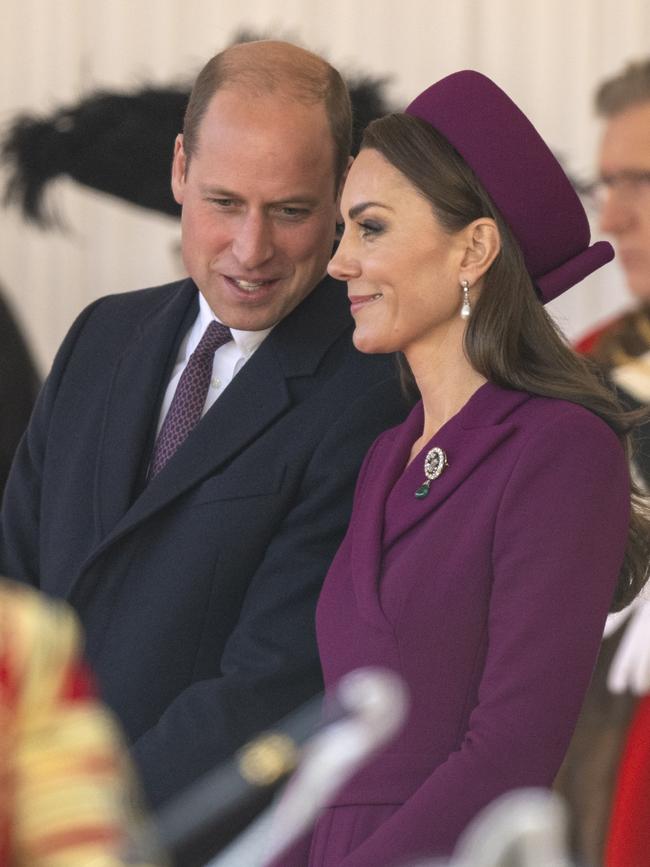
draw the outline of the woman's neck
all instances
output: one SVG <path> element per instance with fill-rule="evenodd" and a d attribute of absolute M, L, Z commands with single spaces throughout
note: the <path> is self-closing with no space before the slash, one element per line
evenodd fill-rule
<path fill-rule="evenodd" d="M 407 352 L 406 356 L 420 392 L 424 410 L 423 433 L 414 444 L 411 454 L 411 460 L 446 422 L 456 415 L 478 389 L 485 383 L 486 379 L 473 368 L 462 350 L 462 345 L 452 343 L 449 347 L 439 347 L 437 352 L 429 348 Z"/>

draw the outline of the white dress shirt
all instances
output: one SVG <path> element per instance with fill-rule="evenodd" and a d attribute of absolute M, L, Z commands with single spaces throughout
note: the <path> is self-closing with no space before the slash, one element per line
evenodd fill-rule
<path fill-rule="evenodd" d="M 272 328 L 259 331 L 244 331 L 231 329 L 233 339 L 219 348 L 215 353 L 211 380 L 202 414 L 206 413 L 270 332 Z M 162 402 L 156 434 L 158 435 L 170 406 L 180 378 L 190 357 L 211 321 L 220 321 L 214 314 L 203 295 L 199 292 L 199 314 L 181 342 L 175 364 Z"/>

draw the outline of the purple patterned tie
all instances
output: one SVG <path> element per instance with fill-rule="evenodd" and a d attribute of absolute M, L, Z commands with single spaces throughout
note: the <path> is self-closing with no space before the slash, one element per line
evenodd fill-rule
<path fill-rule="evenodd" d="M 198 345 L 191 355 L 178 383 L 174 396 L 156 441 L 149 471 L 149 479 L 153 478 L 173 455 L 199 421 L 204 407 L 212 373 L 214 352 L 233 338 L 229 328 L 213 320 L 206 329 Z"/>

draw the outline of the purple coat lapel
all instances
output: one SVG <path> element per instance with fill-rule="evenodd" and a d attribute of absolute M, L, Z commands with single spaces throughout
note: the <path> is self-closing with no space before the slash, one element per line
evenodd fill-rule
<path fill-rule="evenodd" d="M 356 596 L 360 611 L 379 628 L 390 628 L 379 603 L 378 584 L 381 573 L 381 558 L 399 539 L 438 508 L 453 492 L 514 430 L 510 415 L 516 408 L 529 399 L 526 393 L 505 390 L 487 382 L 474 394 L 463 408 L 442 427 L 409 466 L 405 468 L 413 442 L 421 435 L 423 424 L 423 410 L 421 402 L 417 404 L 403 424 L 387 432 L 376 442 L 368 456 L 357 490 L 353 522 L 354 530 L 346 542 L 351 545 L 351 564 Z M 436 445 L 445 451 L 449 464 L 440 476 L 431 482 L 429 494 L 423 499 L 415 498 L 415 491 L 424 481 L 424 457 Z M 399 507 L 390 508 L 392 497 L 399 497 Z M 386 521 L 387 510 L 391 519 Z"/>

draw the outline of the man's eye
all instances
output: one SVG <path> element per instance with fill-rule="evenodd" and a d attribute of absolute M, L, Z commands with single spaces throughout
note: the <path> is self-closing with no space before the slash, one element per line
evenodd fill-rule
<path fill-rule="evenodd" d="M 235 200 L 228 198 L 210 198 L 209 202 L 221 208 L 232 208 L 236 204 Z"/>
<path fill-rule="evenodd" d="M 291 206 L 283 206 L 278 209 L 277 213 L 283 217 L 292 220 L 297 220 L 305 217 L 311 212 L 306 208 Z"/>

